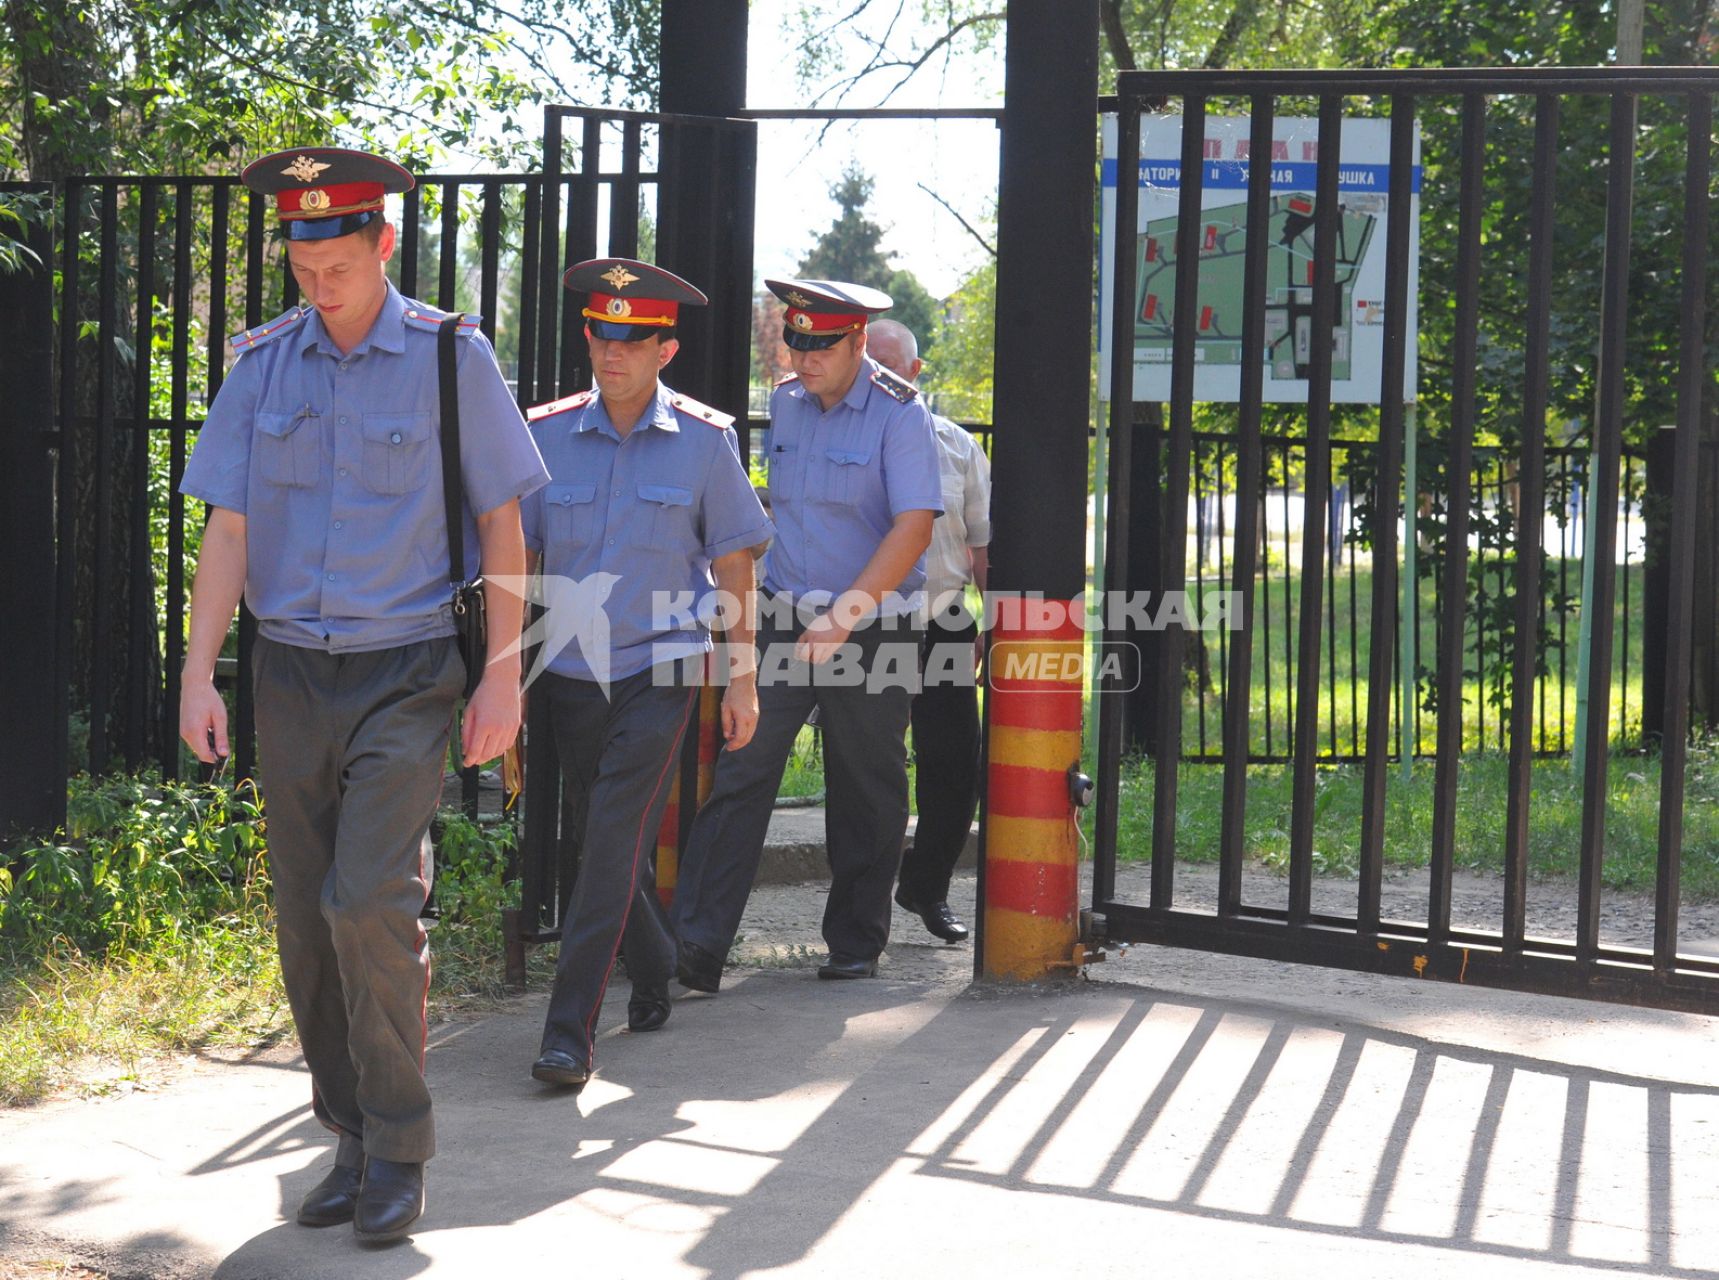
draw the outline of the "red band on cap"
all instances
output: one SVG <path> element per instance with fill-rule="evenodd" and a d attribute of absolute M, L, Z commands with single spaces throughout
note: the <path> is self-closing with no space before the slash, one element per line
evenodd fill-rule
<path fill-rule="evenodd" d="M 613 323 L 662 326 L 674 325 L 677 321 L 679 303 L 660 299 L 638 298 L 629 299 L 607 294 L 591 293 L 588 305 L 581 312 L 586 317 Z"/>
<path fill-rule="evenodd" d="M 383 208 L 384 187 L 376 181 L 282 189 L 276 195 L 278 215 L 282 220 L 325 218 Z"/>
<path fill-rule="evenodd" d="M 785 326 L 792 331 L 814 336 L 824 336 L 847 333 L 859 330 L 866 325 L 869 315 L 865 313 L 848 314 L 814 313 L 790 307 L 785 314 Z"/>

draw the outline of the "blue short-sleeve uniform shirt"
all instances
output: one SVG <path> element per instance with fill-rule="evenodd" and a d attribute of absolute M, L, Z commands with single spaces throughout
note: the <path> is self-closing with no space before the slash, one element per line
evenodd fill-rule
<path fill-rule="evenodd" d="M 769 594 L 790 593 L 796 600 L 814 593 L 838 594 L 853 585 L 900 513 L 918 509 L 943 514 L 939 453 L 930 414 L 918 396 L 867 356 L 847 394 L 829 411 L 795 379 L 777 386 L 770 401 L 771 428 L 766 448 L 772 514 L 778 533 L 764 559 L 763 586 Z M 926 566 L 922 555 L 881 610 L 885 614 L 910 613 L 909 598 L 923 592 Z"/>
<path fill-rule="evenodd" d="M 382 310 L 366 338 L 345 355 L 334 345 L 313 309 L 302 308 L 234 340 L 241 353 L 208 411 L 181 485 L 182 493 L 247 517 L 247 601 L 267 639 L 334 652 L 374 650 L 452 634 L 449 559 L 442 477 L 436 323 L 443 313 L 403 297 L 390 283 Z M 456 342 L 466 571 L 475 576 L 481 561 L 474 517 L 537 490 L 549 477 L 489 345 L 473 322 Z"/>
<path fill-rule="evenodd" d="M 526 546 L 540 553 L 546 606 L 571 608 L 583 616 L 560 621 L 546 616 L 547 643 L 556 648 L 547 670 L 569 678 L 607 682 L 632 676 L 654 665 L 709 651 L 709 635 L 698 619 L 698 605 L 713 588 L 709 563 L 726 554 L 759 546 L 774 532 L 749 481 L 727 418 L 658 384 L 655 398 L 623 440 L 614 426 L 599 394 L 591 390 L 533 413 L 532 431 L 552 481 L 521 504 Z"/>

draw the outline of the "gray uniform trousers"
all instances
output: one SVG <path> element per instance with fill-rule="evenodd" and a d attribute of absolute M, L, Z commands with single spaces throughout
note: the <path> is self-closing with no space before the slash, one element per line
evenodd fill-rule
<path fill-rule="evenodd" d="M 747 747 L 719 754 L 711 793 L 695 818 L 679 870 L 673 916 L 676 935 L 718 957 L 725 956 L 737 931 L 757 870 L 780 781 L 800 728 L 815 704 L 823 734 L 826 793 L 826 849 L 833 877 L 821 927 L 832 957 L 857 960 L 876 959 L 889 939 L 892 891 L 908 818 L 905 736 L 916 679 L 920 631 L 903 619 L 894 628 L 866 625 L 850 638 L 866 681 L 844 684 L 840 667 L 794 663 L 791 681 L 771 678 L 802 629 L 770 627 L 760 631 L 759 718 L 756 733 Z"/>
<path fill-rule="evenodd" d="M 556 974 L 541 1047 L 562 1050 L 587 1066 L 594 1065 L 594 1030 L 617 954 L 624 941 L 629 976 L 635 987 L 665 990 L 674 968 L 673 940 L 656 894 L 651 860 L 679 761 L 678 746 L 699 690 L 682 683 L 654 684 L 652 668 L 610 684 L 546 675 L 556 748 L 582 836 L 579 871 L 563 919 Z"/>
<path fill-rule="evenodd" d="M 259 639 L 253 657 L 255 706 L 282 976 L 311 1077 L 317 1118 L 341 1136 L 336 1163 L 354 1167 L 366 1155 L 399 1162 L 424 1162 L 434 1153 L 434 1126 L 423 1068 L 430 957 L 420 919 L 433 875 L 429 827 L 439 801 L 454 706 L 466 674 L 452 637 L 370 652 L 334 654 Z"/>

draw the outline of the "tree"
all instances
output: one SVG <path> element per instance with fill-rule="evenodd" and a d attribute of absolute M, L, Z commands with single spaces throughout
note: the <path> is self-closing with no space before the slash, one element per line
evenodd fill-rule
<path fill-rule="evenodd" d="M 911 272 L 893 267 L 881 243 L 886 230 L 868 216 L 866 208 L 874 189 L 874 179 L 850 165 L 829 191 L 841 211 L 832 226 L 820 235 L 797 269 L 802 278 L 841 281 L 883 290 L 894 300 L 889 315 L 908 327 L 919 339 L 923 353 L 934 342 L 939 310 L 937 302 Z"/>

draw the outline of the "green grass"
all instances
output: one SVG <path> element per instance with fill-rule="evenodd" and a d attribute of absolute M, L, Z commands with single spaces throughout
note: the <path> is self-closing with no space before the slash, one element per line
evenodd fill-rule
<path fill-rule="evenodd" d="M 1620 754 L 1609 761 L 1604 883 L 1619 890 L 1649 891 L 1656 881 L 1660 774 L 1658 758 Z M 1533 765 L 1530 798 L 1529 868 L 1535 878 L 1572 877 L 1578 870 L 1583 791 L 1566 760 L 1540 760 Z M 1502 871 L 1508 794 L 1508 761 L 1499 754 L 1486 754 L 1464 759 L 1459 775 L 1454 847 L 1456 865 L 1482 871 Z M 1681 887 L 1686 900 L 1719 899 L 1719 748 L 1705 746 L 1691 753 L 1686 773 Z M 1323 874 L 1355 875 L 1359 860 L 1363 773 L 1360 765 L 1336 765 L 1318 769 L 1314 825 L 1315 870 Z M 1422 761 L 1407 780 L 1393 763 L 1386 790 L 1385 860 L 1390 866 L 1425 866 L 1431 846 L 1434 763 Z M 1293 772 L 1285 764 L 1249 767 L 1244 844 L 1247 856 L 1274 868 L 1287 869 Z M 1209 765 L 1183 764 L 1177 782 L 1177 855 L 1192 863 L 1218 859 L 1223 769 Z M 1151 762 L 1135 760 L 1126 764 L 1119 784 L 1118 860 L 1136 861 L 1150 858 L 1154 777 Z"/>
<path fill-rule="evenodd" d="M 1346 554 L 1333 591 L 1327 579 L 1320 657 L 1318 739 L 1321 753 L 1360 754 L 1365 730 L 1370 646 L 1373 634 L 1370 562 L 1359 556 L 1352 580 Z M 1291 736 L 1295 670 L 1291 650 L 1299 644 L 1301 576 L 1293 572 L 1285 578 L 1280 557 L 1274 559 L 1269 575 L 1256 582 L 1252 672 L 1249 697 L 1251 738 L 1255 752 L 1273 753 L 1286 753 Z M 1632 564 L 1619 570 L 1610 719 L 1613 740 L 1632 744 L 1639 730 L 1641 701 L 1642 569 Z M 1572 610 L 1565 627 L 1566 649 L 1549 648 L 1534 693 L 1536 749 L 1562 751 L 1573 741 L 1578 693 L 1577 672 L 1578 611 Z M 1483 650 L 1477 650 L 1473 609 L 1466 616 L 1463 697 L 1464 751 L 1507 748 L 1508 682 L 1502 709 L 1475 670 L 1499 661 L 1497 637 L 1489 632 Z M 1185 752 L 1206 751 L 1215 755 L 1220 749 L 1223 687 L 1230 633 L 1204 632 L 1188 642 L 1204 644 L 1211 685 L 1202 694 L 1191 675 L 1185 685 L 1183 719 Z M 1425 707 L 1437 663 L 1435 590 L 1430 579 L 1419 582 L 1419 665 L 1423 673 L 1419 691 L 1418 751 L 1431 752 L 1436 742 L 1437 716 Z M 1561 571 L 1572 596 L 1580 593 L 1580 562 L 1552 559 L 1545 573 L 1548 591 L 1556 590 Z M 1393 664 L 1390 743 L 1397 750 L 1400 707 Z M 1488 570 L 1488 591 L 1500 595 L 1509 586 Z M 1208 561 L 1206 589 L 1217 589 L 1214 570 Z M 1629 582 L 1628 612 L 1623 611 L 1625 576 Z M 1556 640 L 1556 614 L 1547 623 Z M 1624 668 L 1626 631 L 1630 666 Z M 1190 568 L 1189 590 L 1197 586 Z"/>
<path fill-rule="evenodd" d="M 146 1082 L 150 1063 L 170 1053 L 271 1044 L 291 1032 L 275 948 L 264 818 L 252 791 L 161 783 L 153 778 L 76 779 L 70 789 L 67 831 L 8 850 L 0 866 L 0 1106 L 32 1102 L 74 1079 L 87 1091 Z M 433 932 L 433 998 L 441 1012 L 500 995 L 505 988 L 500 913 L 517 889 L 503 880 L 511 827 L 475 825 L 456 813 L 442 813 L 437 821 L 439 923 Z M 548 955 L 533 954 L 538 975 L 546 971 Z"/>

